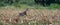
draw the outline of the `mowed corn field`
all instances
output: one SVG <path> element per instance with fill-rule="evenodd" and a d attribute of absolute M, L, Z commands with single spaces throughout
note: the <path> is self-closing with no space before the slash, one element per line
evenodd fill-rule
<path fill-rule="evenodd" d="M 40 10 L 36 9 L 32 9 L 28 8 L 30 9 L 26 12 L 27 14 L 28 15 L 21 16 L 18 14 L 23 12 L 27 9 L 18 9 L 10 8 L 6 8 L 4 9 L 0 9 L 0 25 L 43 25 L 51 23 L 53 25 L 60 25 L 60 20 L 59 22 L 60 18 L 60 10 L 50 10 L 46 9 Z"/>

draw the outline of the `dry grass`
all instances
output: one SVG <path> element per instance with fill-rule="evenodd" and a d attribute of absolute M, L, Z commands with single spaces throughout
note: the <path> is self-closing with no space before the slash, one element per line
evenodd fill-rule
<path fill-rule="evenodd" d="M 22 12 L 26 9 L 16 9 L 12 8 L 14 9 L 10 8 L 5 8 L 7 9 L 0 9 L 0 19 L 2 23 L 3 21 L 4 25 L 8 25 L 13 24 L 11 25 L 16 25 L 20 24 L 20 25 L 24 24 L 25 25 L 30 25 L 31 22 L 37 24 L 35 25 L 40 25 L 40 23 L 46 24 L 44 23 L 47 22 L 49 19 L 49 22 L 53 24 L 53 25 L 57 25 L 55 24 L 58 23 L 60 16 L 60 10 L 45 10 L 47 9 L 41 10 L 33 9 L 29 9 L 28 13 L 27 11 L 27 16 L 23 16 L 17 17 L 20 15 L 18 14 Z M 17 23 L 18 23 L 19 24 L 17 24 Z"/>

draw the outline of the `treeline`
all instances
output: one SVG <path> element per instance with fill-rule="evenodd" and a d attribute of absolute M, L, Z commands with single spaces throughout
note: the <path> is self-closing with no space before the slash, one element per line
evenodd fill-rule
<path fill-rule="evenodd" d="M 43 6 L 47 6 L 51 4 L 60 4 L 60 0 L 34 0 L 35 2 L 35 3 L 39 4 L 39 3 L 43 5 Z"/>
<path fill-rule="evenodd" d="M 28 4 L 28 5 L 32 5 L 32 4 L 39 3 L 43 5 L 50 5 L 51 3 L 59 3 L 60 4 L 60 0 L 0 0 L 0 6 L 6 6 L 6 5 L 11 5 L 14 4 L 19 6 L 20 4 Z M 19 5 L 18 5 L 19 4 Z"/>
<path fill-rule="evenodd" d="M 15 4 L 19 3 L 20 4 L 25 4 L 34 2 L 34 0 L 0 0 L 0 6 L 3 6 Z"/>
<path fill-rule="evenodd" d="M 0 0 L 0 6 L 10 5 L 14 3 L 17 3 L 21 0 Z"/>

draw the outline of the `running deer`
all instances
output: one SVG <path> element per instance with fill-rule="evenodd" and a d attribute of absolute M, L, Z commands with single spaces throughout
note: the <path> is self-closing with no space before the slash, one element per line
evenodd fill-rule
<path fill-rule="evenodd" d="M 17 18 L 16 16 L 13 20 L 15 24 L 16 23 L 20 21 L 21 21 L 21 17 L 19 16 L 25 16 L 26 15 L 27 16 L 28 7 L 24 12 L 20 13 L 19 14 Z"/>
<path fill-rule="evenodd" d="M 19 16 L 25 16 L 26 15 L 27 16 L 28 7 L 24 12 L 20 13 L 19 12 Z"/>

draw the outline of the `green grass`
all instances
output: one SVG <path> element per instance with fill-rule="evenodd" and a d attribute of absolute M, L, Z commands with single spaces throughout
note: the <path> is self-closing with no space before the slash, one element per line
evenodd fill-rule
<path fill-rule="evenodd" d="M 59 20 L 58 25 L 60 25 L 60 21 Z"/>
<path fill-rule="evenodd" d="M 48 9 L 60 9 L 60 5 L 58 4 L 51 4 Z"/>
<path fill-rule="evenodd" d="M 32 5 L 34 4 L 28 5 L 30 4 L 16 4 L 18 5 L 14 4 L 15 7 L 20 8 L 29 8 L 40 9 L 47 9 L 51 10 L 51 9 L 55 10 L 56 9 L 60 10 L 60 5 L 56 4 L 51 4 L 50 6 L 42 7 L 44 6 L 37 4 L 39 5 L 36 4 Z"/>
<path fill-rule="evenodd" d="M 26 23 L 20 23 L 22 24 L 17 23 L 13 24 L 8 24 L 11 25 L 37 25 L 37 23 L 30 22 L 30 24 Z M 38 25 L 44 25 L 40 22 L 38 22 Z M 0 25 L 3 25 L 2 21 L 1 23 L 0 21 Z M 60 21 L 59 20 L 58 25 L 60 25 Z"/>
<path fill-rule="evenodd" d="M 21 9 L 22 8 L 29 8 L 40 9 L 50 9 L 48 10 L 55 9 L 53 10 L 58 9 L 60 10 L 60 5 L 58 4 L 52 4 L 49 6 L 43 7 L 43 6 L 39 4 L 35 4 L 34 0 L 20 0 L 17 4 L 16 2 L 11 5 L 6 4 L 4 3 L 0 3 L 2 7 L 9 6 L 14 6 Z M 2 6 L 2 4 L 3 4 L 3 5 Z M 4 5 L 6 6 L 3 6 Z"/>

